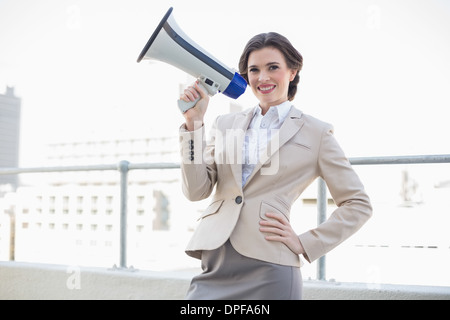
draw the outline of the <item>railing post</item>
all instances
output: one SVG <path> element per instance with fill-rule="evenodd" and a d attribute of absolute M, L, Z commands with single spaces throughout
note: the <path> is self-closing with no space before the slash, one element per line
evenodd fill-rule
<path fill-rule="evenodd" d="M 119 163 L 118 168 L 120 172 L 120 268 L 127 268 L 126 263 L 127 236 L 127 196 L 128 180 L 129 162 L 124 160 Z"/>
<path fill-rule="evenodd" d="M 326 220 L 327 200 L 327 194 L 326 183 L 320 176 L 318 179 L 318 184 L 317 207 L 317 224 L 319 225 Z M 318 259 L 317 265 L 317 269 L 316 271 L 318 280 L 325 280 L 326 278 L 325 274 L 326 270 L 325 262 L 326 256 L 323 256 Z"/>

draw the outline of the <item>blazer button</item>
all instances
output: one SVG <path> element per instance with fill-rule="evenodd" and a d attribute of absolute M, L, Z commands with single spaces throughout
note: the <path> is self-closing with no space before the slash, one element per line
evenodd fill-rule
<path fill-rule="evenodd" d="M 241 196 L 237 196 L 235 199 L 235 201 L 237 204 L 241 204 L 242 202 L 242 197 Z"/>

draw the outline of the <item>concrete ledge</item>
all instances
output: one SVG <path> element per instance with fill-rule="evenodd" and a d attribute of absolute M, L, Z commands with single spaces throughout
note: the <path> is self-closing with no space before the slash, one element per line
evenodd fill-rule
<path fill-rule="evenodd" d="M 332 282 L 322 281 L 304 281 L 304 299 L 307 300 L 450 300 L 450 287 L 405 285 L 383 284 L 349 283 Z"/>
<path fill-rule="evenodd" d="M 153 300 L 182 300 L 192 278 L 193 272 L 157 272 L 137 270 L 110 269 L 55 265 L 13 262 L 0 262 L 0 300 L 128 300 L 132 299 Z M 304 281 L 304 300 L 450 300 L 450 287 L 407 286 L 401 285 L 350 283 L 346 283 L 319 281 Z"/>

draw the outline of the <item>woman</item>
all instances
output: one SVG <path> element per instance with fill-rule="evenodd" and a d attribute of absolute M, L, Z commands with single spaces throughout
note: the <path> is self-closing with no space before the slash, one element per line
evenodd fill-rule
<path fill-rule="evenodd" d="M 240 58 L 239 71 L 259 101 L 258 105 L 242 112 L 228 114 L 217 117 L 212 127 L 210 140 L 206 143 L 203 121 L 210 98 L 196 83 L 186 89 L 180 98 L 186 102 L 201 98 L 195 106 L 183 114 L 186 121 L 180 128 L 182 185 L 185 196 L 192 201 L 205 199 L 213 193 L 211 203 L 199 219 L 199 223 L 186 249 L 187 254 L 201 260 L 203 272 L 193 278 L 185 299 L 302 299 L 302 279 L 300 269 L 304 259 L 311 263 L 334 248 L 357 231 L 372 216 L 372 206 L 362 184 L 333 135 L 332 126 L 302 112 L 291 104 L 295 96 L 303 61 L 302 56 L 283 35 L 272 32 L 257 35 L 249 40 Z M 337 206 L 332 215 L 318 227 L 298 234 L 289 223 L 291 205 L 318 176 L 324 179 Z"/>

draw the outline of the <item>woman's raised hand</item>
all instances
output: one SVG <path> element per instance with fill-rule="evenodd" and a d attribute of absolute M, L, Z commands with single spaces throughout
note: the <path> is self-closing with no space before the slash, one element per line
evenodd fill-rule
<path fill-rule="evenodd" d="M 180 99 L 186 102 L 193 101 L 200 97 L 200 99 L 195 105 L 195 106 L 189 109 L 185 112 L 183 114 L 186 120 L 186 126 L 187 130 L 192 131 L 199 128 L 203 125 L 203 121 L 209 102 L 209 96 L 206 91 L 199 86 L 197 81 L 192 85 L 185 89 L 183 94 L 181 94 Z"/>

